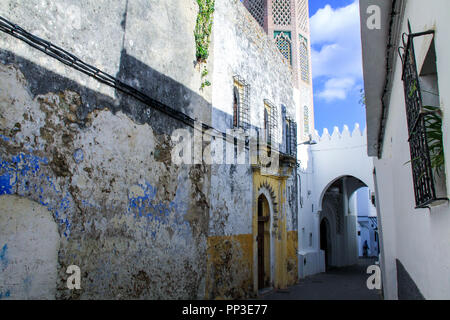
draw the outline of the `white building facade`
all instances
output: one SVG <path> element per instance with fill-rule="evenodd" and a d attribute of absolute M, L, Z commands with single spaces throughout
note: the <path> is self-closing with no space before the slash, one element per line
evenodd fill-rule
<path fill-rule="evenodd" d="M 372 158 L 368 157 L 366 152 L 367 146 L 366 132 L 361 132 L 360 127 L 357 123 L 351 132 L 346 125 L 341 132 L 336 126 L 331 136 L 326 128 L 320 137 L 316 130 L 310 143 L 299 147 L 300 160 L 299 179 L 299 268 L 300 278 L 322 272 L 332 267 L 342 267 L 356 264 L 358 260 L 357 218 L 358 214 L 356 196 L 359 189 L 368 187 L 370 191 L 375 189 L 372 176 L 373 168 Z"/>
<path fill-rule="evenodd" d="M 450 119 L 448 115 L 450 99 L 450 76 L 448 72 L 450 68 L 450 46 L 448 42 L 450 2 L 446 0 L 425 1 L 405 0 L 384 1 L 360 0 L 364 75 L 367 110 L 368 136 L 368 154 L 375 157 L 376 200 L 378 213 L 381 245 L 381 261 L 384 299 L 450 299 L 450 232 L 450 210 L 447 199 L 450 188 L 448 177 L 450 156 L 448 147 L 449 143 Z M 437 154 L 446 159 L 440 163 L 435 161 Z M 433 149 L 433 143 L 437 143 L 438 149 Z"/>

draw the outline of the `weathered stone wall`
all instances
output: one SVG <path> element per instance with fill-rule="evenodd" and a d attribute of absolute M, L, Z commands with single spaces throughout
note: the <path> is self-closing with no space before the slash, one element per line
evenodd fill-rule
<path fill-rule="evenodd" d="M 191 128 L 66 66 L 12 37 L 2 33 L 0 39 L 0 195 L 14 195 L 33 202 L 23 205 L 30 210 L 38 204 L 50 212 L 57 225 L 60 240 L 50 244 L 43 242 L 45 253 L 59 245 L 57 255 L 48 255 L 48 264 L 57 266 L 55 288 L 38 297 L 65 299 L 158 299 L 203 298 L 205 290 L 206 256 L 209 216 L 210 169 L 202 165 L 177 165 L 171 162 L 171 152 L 175 142 L 170 139 L 174 129 L 186 129 L 193 133 Z M 1 3 L 0 14 L 30 31 L 64 48 L 83 59 L 173 108 L 205 122 L 209 122 L 211 108 L 208 90 L 200 91 L 201 82 L 200 73 L 193 63 L 195 57 L 194 28 L 198 9 L 195 0 L 145 1 L 79 1 L 20 1 L 8 0 Z M 14 281 L 32 281 L 9 289 L 11 274 L 2 269 L 0 276 L 1 291 L 11 299 L 26 297 L 25 287 L 53 278 L 38 275 L 34 278 L 15 277 Z M 81 290 L 68 291 L 65 283 L 67 267 L 73 263 L 81 268 Z M 48 225 L 31 221 L 32 226 L 23 231 L 23 241 L 30 245 L 38 236 L 47 236 Z M 0 248 L 12 248 L 12 237 L 1 237 Z M 17 215 L 13 223 L 21 224 L 30 221 Z M 1 220 L 11 213 L 2 207 Z"/>
<path fill-rule="evenodd" d="M 172 162 L 172 151 L 176 143 L 170 138 L 175 129 L 186 129 L 193 136 L 193 128 L 63 64 L 14 38 L 1 32 L 0 40 L 0 197 L 20 197 L 28 209 L 39 207 L 39 212 L 47 211 L 58 227 L 54 245 L 43 242 L 47 265 L 56 268 L 55 274 L 30 279 L 17 276 L 15 281 L 32 281 L 8 288 L 10 273 L 0 272 L 0 298 L 39 297 L 63 299 L 149 299 L 244 298 L 254 293 L 255 229 L 255 190 L 251 165 L 178 165 Z M 287 114 L 295 120 L 291 70 L 273 44 L 238 0 L 217 1 L 208 69 L 212 86 L 201 89 L 203 69 L 196 65 L 194 31 L 198 8 L 195 0 L 73 1 L 4 0 L 0 6 L 0 14 L 29 31 L 63 48 L 172 108 L 224 132 L 231 127 L 233 75 L 238 74 L 251 84 L 250 115 L 252 126 L 263 127 L 264 98 L 278 106 L 278 120 L 281 121 L 281 103 L 287 107 Z M 295 180 L 290 178 L 286 185 L 276 182 L 277 206 L 283 221 L 283 247 L 279 251 L 277 272 L 282 277 L 295 281 L 296 221 L 292 200 Z M 23 239 L 27 244 L 51 226 L 50 219 L 43 224 L 17 215 L 13 223 L 31 220 L 32 227 L 25 229 Z M 80 266 L 82 274 L 81 290 L 69 291 L 66 286 L 68 265 Z M 37 296 L 29 294 L 26 290 L 47 279 L 55 279 L 55 286 Z M 0 238 L 0 248 L 11 248 L 12 237 Z M 0 222 L 11 212 L 1 207 Z M 12 198 L 0 198 L 8 204 Z M 283 136 L 280 123 L 278 137 Z"/>

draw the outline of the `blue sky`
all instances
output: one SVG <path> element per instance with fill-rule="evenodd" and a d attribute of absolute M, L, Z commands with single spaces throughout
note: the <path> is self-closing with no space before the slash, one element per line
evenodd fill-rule
<path fill-rule="evenodd" d="M 341 130 L 346 123 L 352 131 L 356 122 L 360 124 L 361 128 L 365 128 L 365 109 L 359 104 L 360 96 L 360 90 L 363 86 L 362 73 L 361 51 L 358 0 L 309 0 L 311 23 L 311 37 L 313 66 L 312 66 L 314 90 L 315 118 L 316 129 L 321 134 L 324 128 L 328 128 L 332 132 L 334 126 L 338 126 Z"/>

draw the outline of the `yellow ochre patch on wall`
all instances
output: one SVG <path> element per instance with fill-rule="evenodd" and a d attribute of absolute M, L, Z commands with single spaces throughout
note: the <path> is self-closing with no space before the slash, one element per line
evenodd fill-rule
<path fill-rule="evenodd" d="M 297 283 L 298 279 L 298 257 L 297 253 L 298 245 L 298 231 L 287 231 L 287 263 L 288 285 L 293 285 Z"/>
<path fill-rule="evenodd" d="M 207 243 L 207 258 L 206 299 L 233 299 L 246 298 L 251 296 L 253 291 L 253 246 L 251 234 L 243 234 L 245 235 L 219 236 L 209 237 Z"/>

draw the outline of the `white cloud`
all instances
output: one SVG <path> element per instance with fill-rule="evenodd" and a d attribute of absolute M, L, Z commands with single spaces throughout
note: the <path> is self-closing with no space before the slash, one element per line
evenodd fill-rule
<path fill-rule="evenodd" d="M 352 90 L 355 86 L 355 80 L 352 78 L 332 78 L 325 82 L 324 89 L 317 95 L 321 98 L 329 102 L 336 100 L 346 100 L 348 92 Z"/>
<path fill-rule="evenodd" d="M 312 43 L 315 44 L 334 42 L 351 42 L 355 36 L 359 37 L 360 33 L 359 2 L 355 0 L 353 3 L 345 7 L 334 9 L 329 5 L 327 5 L 323 8 L 318 10 L 315 15 L 311 18 L 310 25 L 311 23 Z"/>
<path fill-rule="evenodd" d="M 336 99 L 345 99 L 349 91 L 353 89 L 356 83 L 362 81 L 362 62 L 359 8 L 359 1 L 355 0 L 353 3 L 345 7 L 334 9 L 329 5 L 319 10 L 311 19 L 311 40 L 312 44 L 316 50 L 312 49 L 312 54 L 313 74 L 314 78 L 324 77 L 326 80 L 324 89 L 318 92 L 318 96 L 325 99 L 330 102 Z"/>

